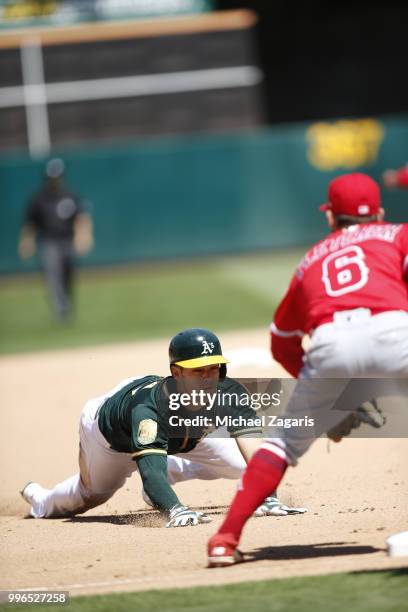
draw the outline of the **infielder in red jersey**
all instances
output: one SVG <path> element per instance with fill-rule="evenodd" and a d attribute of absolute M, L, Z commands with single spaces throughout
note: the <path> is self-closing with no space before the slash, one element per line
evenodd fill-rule
<path fill-rule="evenodd" d="M 298 266 L 285 296 L 277 309 L 271 329 L 271 348 L 274 358 L 299 380 L 286 408 L 285 417 L 301 417 L 305 415 L 305 406 L 316 422 L 314 430 L 288 428 L 279 431 L 277 437 L 266 438 L 249 463 L 228 514 L 217 534 L 210 539 L 208 546 L 209 566 L 229 565 L 243 559 L 237 548 L 243 527 L 262 499 L 278 486 L 288 465 L 296 466 L 298 460 L 309 448 L 315 439 L 343 421 L 345 413 L 332 408 L 351 378 L 408 378 L 408 224 L 385 223 L 380 201 L 380 190 L 376 182 L 365 174 L 355 173 L 337 177 L 329 185 L 328 202 L 320 207 L 325 214 L 332 233 L 309 250 Z M 312 337 L 307 352 L 301 347 L 304 335 Z"/>

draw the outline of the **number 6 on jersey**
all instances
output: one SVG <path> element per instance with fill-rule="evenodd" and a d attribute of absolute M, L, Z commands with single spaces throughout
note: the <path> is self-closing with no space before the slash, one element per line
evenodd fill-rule
<path fill-rule="evenodd" d="M 369 269 L 366 264 L 364 252 L 361 247 L 354 245 L 345 248 L 327 256 L 322 263 L 322 278 L 327 294 L 334 297 L 346 294 L 357 290 L 364 286 L 367 282 L 369 273 Z"/>

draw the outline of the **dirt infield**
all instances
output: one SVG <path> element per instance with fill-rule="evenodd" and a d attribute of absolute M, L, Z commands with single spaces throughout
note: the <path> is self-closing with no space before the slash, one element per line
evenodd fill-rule
<path fill-rule="evenodd" d="M 109 502 L 74 519 L 42 520 L 25 519 L 28 507 L 18 495 L 19 488 L 31 478 L 48 487 L 76 472 L 78 416 L 85 401 L 104 392 L 127 376 L 150 373 L 166 374 L 168 370 L 166 354 L 167 341 L 148 342 L 6 357 L 0 359 L 3 421 L 0 436 L 2 474 L 0 494 L 1 556 L 1 588 L 65 588 L 74 594 L 212 584 L 288 576 L 407 566 L 408 557 L 391 560 L 385 553 L 385 538 L 391 534 L 408 528 L 408 441 L 403 439 L 347 440 L 328 449 L 326 440 L 319 440 L 297 468 L 289 470 L 279 494 L 285 502 L 308 506 L 309 512 L 304 516 L 258 518 L 250 521 L 245 530 L 242 547 L 249 557 L 249 562 L 226 570 L 204 570 L 206 539 L 213 533 L 234 493 L 236 482 L 223 480 L 185 482 L 175 486 L 184 503 L 207 509 L 214 519 L 212 524 L 178 530 L 164 530 L 157 514 L 147 509 L 141 498 L 139 476 L 135 474 Z M 234 376 L 277 376 L 282 371 L 269 360 L 266 330 L 223 334 L 224 350 L 231 359 L 230 374 Z"/>

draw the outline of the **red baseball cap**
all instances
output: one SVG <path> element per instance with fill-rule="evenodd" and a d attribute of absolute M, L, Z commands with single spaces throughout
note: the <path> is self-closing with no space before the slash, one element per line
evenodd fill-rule
<path fill-rule="evenodd" d="M 320 206 L 321 211 L 331 210 L 334 215 L 344 215 L 356 217 L 361 216 L 369 216 L 376 215 L 379 211 L 381 204 L 380 189 L 376 181 L 367 175 L 362 173 L 352 173 L 339 176 L 330 182 L 328 192 L 328 202 Z"/>

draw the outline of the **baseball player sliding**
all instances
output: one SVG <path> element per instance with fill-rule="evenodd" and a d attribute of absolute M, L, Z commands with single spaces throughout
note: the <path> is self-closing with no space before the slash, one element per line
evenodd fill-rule
<path fill-rule="evenodd" d="M 295 377 L 299 378 L 286 409 L 286 416 L 299 418 L 306 412 L 318 423 L 312 432 L 306 428 L 281 430 L 277 437 L 266 439 L 250 461 L 228 514 L 218 532 L 208 543 L 208 560 L 210 566 L 230 565 L 243 559 L 237 548 L 243 527 L 259 503 L 280 484 L 288 465 L 294 466 L 318 436 L 334 428 L 344 419 L 345 413 L 332 408 L 351 378 L 400 378 L 399 385 L 405 385 L 408 371 L 408 224 L 385 223 L 380 201 L 380 191 L 377 183 L 364 173 L 341 175 L 330 183 L 327 203 L 320 208 L 325 214 L 331 233 L 309 250 L 298 266 L 285 296 L 277 309 L 271 329 L 271 347 L 273 356 Z M 310 347 L 305 354 L 301 340 L 307 333 L 311 338 Z"/>
<path fill-rule="evenodd" d="M 183 505 L 169 483 L 167 460 L 168 455 L 191 452 L 195 456 L 193 461 L 183 465 L 183 459 L 169 467 L 170 480 L 174 482 L 191 478 L 239 477 L 260 441 L 252 436 L 262 433 L 262 428 L 256 425 L 256 412 L 249 406 L 219 401 L 224 393 L 240 396 L 247 391 L 238 382 L 226 377 L 227 361 L 223 356 L 219 339 L 210 331 L 203 329 L 188 329 L 176 335 L 171 341 L 169 349 L 171 376 L 165 378 L 153 375 L 124 381 L 109 393 L 87 402 L 81 414 L 80 427 L 79 473 L 48 490 L 33 482 L 28 483 L 20 493 L 31 506 L 30 515 L 35 518 L 63 517 L 84 512 L 107 501 L 137 468 L 142 478 L 145 500 L 167 515 L 167 527 L 194 525 L 211 520 L 208 516 Z M 214 439 L 202 440 L 209 431 L 206 422 L 190 425 L 192 417 L 208 416 L 207 407 L 201 401 L 194 403 L 193 392 L 216 393 L 216 402 L 212 408 L 212 415 L 233 418 L 227 428 L 232 440 Z M 256 515 L 280 515 L 306 511 L 281 505 L 274 491 L 262 502 Z M 173 400 L 187 393 L 187 402 L 183 401 L 175 413 Z"/>

